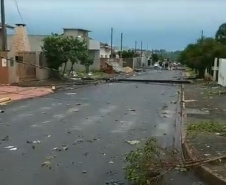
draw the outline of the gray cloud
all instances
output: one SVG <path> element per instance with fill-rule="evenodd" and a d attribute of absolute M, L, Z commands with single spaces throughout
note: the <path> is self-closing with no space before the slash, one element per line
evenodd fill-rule
<path fill-rule="evenodd" d="M 24 20 L 33 34 L 44 34 L 52 32 L 59 32 L 62 27 L 77 27 L 90 29 L 94 32 L 91 35 L 95 38 L 105 41 L 109 41 L 109 33 L 110 27 L 114 27 L 117 35 L 120 35 L 120 32 L 124 32 L 125 38 L 125 44 L 133 45 L 134 40 L 142 40 L 149 43 L 153 47 L 167 47 L 167 49 L 175 49 L 184 47 L 189 42 L 193 42 L 199 35 L 203 28 L 206 35 L 213 36 L 216 30 L 221 23 L 225 22 L 226 13 L 225 9 L 226 5 L 226 0 L 159 0 L 75 0 L 21 0 L 17 0 Z M 21 22 L 15 5 L 14 0 L 6 1 L 7 22 L 12 24 Z M 117 36 L 115 36 L 117 43 L 118 41 Z"/>

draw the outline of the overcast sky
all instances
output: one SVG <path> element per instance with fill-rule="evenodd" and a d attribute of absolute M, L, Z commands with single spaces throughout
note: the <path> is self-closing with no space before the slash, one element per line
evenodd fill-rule
<path fill-rule="evenodd" d="M 103 42 L 110 42 L 110 28 L 114 27 L 114 45 L 120 45 L 120 33 L 124 32 L 124 45 L 133 47 L 136 39 L 139 44 L 142 39 L 145 49 L 148 43 L 149 49 L 163 49 L 172 50 L 183 49 L 187 44 L 195 41 L 201 34 L 201 30 L 204 30 L 204 36 L 213 36 L 221 23 L 226 22 L 226 0 L 17 0 L 22 17 L 24 21 L 27 25 L 29 30 L 29 34 L 49 34 L 53 32 L 61 33 L 63 27 L 67 27 L 82 28 L 91 30 L 90 36 Z M 22 22 L 17 10 L 15 0 L 5 0 L 6 12 L 6 22 L 9 24 L 21 23 Z"/>

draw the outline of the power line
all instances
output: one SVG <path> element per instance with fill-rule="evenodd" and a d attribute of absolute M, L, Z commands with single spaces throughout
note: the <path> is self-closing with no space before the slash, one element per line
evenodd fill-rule
<path fill-rule="evenodd" d="M 19 6 L 17 0 L 14 0 L 17 10 L 18 13 L 20 17 L 23 24 L 25 24 L 22 14 L 21 14 Z"/>

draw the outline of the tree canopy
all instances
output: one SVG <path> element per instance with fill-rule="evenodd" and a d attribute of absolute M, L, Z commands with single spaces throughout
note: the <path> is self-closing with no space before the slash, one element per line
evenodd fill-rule
<path fill-rule="evenodd" d="M 62 67 L 62 64 L 66 64 L 69 60 L 72 64 L 72 66 L 76 63 L 85 59 L 86 59 L 85 56 L 88 56 L 88 52 L 87 45 L 85 41 L 81 41 L 78 39 L 70 36 L 66 36 L 57 34 L 52 34 L 52 35 L 45 38 L 43 39 L 44 43 L 42 49 L 47 59 L 48 66 L 51 68 L 58 70 L 61 65 Z"/>
<path fill-rule="evenodd" d="M 220 26 L 217 31 L 215 37 L 216 40 L 221 43 L 226 45 L 226 23 L 225 23 L 221 25 Z"/>
<path fill-rule="evenodd" d="M 205 69 L 212 66 L 215 57 L 216 58 L 221 58 L 226 57 L 226 46 L 218 42 L 213 38 L 204 38 L 203 39 L 199 39 L 196 43 L 190 44 L 182 51 L 180 55 L 179 60 L 182 64 L 186 64 L 187 66 L 197 70 L 199 72 L 199 76 L 203 78 Z"/>
<path fill-rule="evenodd" d="M 159 58 L 158 54 L 154 53 L 152 55 L 152 61 L 154 62 L 158 62 L 158 61 L 160 57 Z"/>
<path fill-rule="evenodd" d="M 132 58 L 140 56 L 136 53 L 135 52 L 134 50 L 127 50 L 129 51 L 123 50 L 122 53 L 122 58 Z M 119 50 L 118 55 L 121 56 L 121 51 L 120 52 Z"/>

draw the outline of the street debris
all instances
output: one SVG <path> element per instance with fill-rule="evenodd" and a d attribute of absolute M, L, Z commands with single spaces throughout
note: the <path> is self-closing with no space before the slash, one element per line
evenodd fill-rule
<path fill-rule="evenodd" d="M 120 181 L 110 180 L 112 181 L 105 181 L 105 184 L 108 185 L 125 185 L 125 183 Z"/>
<path fill-rule="evenodd" d="M 78 93 L 64 93 L 67 95 L 76 95 Z"/>
<path fill-rule="evenodd" d="M 8 150 L 13 151 L 14 151 L 18 149 L 19 148 L 14 147 L 16 148 L 11 148 Z"/>
<path fill-rule="evenodd" d="M 0 110 L 0 113 L 4 113 L 5 111 L 4 110 Z"/>
<path fill-rule="evenodd" d="M 60 147 L 57 147 L 53 148 L 53 150 L 58 151 L 64 151 L 68 150 L 68 146 L 64 144 Z"/>
<path fill-rule="evenodd" d="M 133 112 L 137 110 L 133 109 L 129 109 L 129 111 L 133 111 Z"/>
<path fill-rule="evenodd" d="M 9 140 L 9 136 L 5 136 L 5 137 L 0 140 L 2 141 L 8 141 Z"/>
<path fill-rule="evenodd" d="M 17 147 L 13 146 L 8 146 L 6 147 L 5 148 L 5 149 L 9 149 L 10 151 L 14 151 L 18 149 Z"/>
<path fill-rule="evenodd" d="M 40 144 L 42 142 L 38 140 L 34 140 L 33 143 L 34 144 Z"/>
<path fill-rule="evenodd" d="M 5 147 L 5 149 L 10 149 L 15 147 L 13 146 L 9 146 Z"/>
<path fill-rule="evenodd" d="M 42 164 L 42 166 L 50 166 L 51 164 L 51 162 L 49 161 L 44 161 Z"/>
<path fill-rule="evenodd" d="M 84 170 L 83 169 L 82 173 L 85 174 L 88 172 Z"/>
<path fill-rule="evenodd" d="M 196 102 L 197 100 L 192 99 L 190 100 L 185 100 L 182 102 L 187 103 L 192 102 Z"/>
<path fill-rule="evenodd" d="M 114 162 L 113 161 L 109 161 L 109 164 L 113 164 Z"/>
<path fill-rule="evenodd" d="M 174 104 L 178 103 L 176 102 L 178 101 L 172 101 L 169 103 Z"/>
<path fill-rule="evenodd" d="M 49 138 L 52 136 L 50 135 L 46 136 Z"/>
<path fill-rule="evenodd" d="M 133 140 L 131 141 L 127 141 L 125 142 L 131 145 L 135 145 L 140 143 L 141 142 L 137 140 Z"/>
<path fill-rule="evenodd" d="M 76 144 L 84 142 L 84 140 L 83 139 L 79 139 L 79 140 L 74 141 L 73 145 L 77 145 Z"/>
<path fill-rule="evenodd" d="M 77 107 L 78 106 L 82 105 L 80 103 L 76 103 Z"/>
<path fill-rule="evenodd" d="M 52 86 L 51 88 L 53 91 L 56 90 L 56 86 Z"/>
<path fill-rule="evenodd" d="M 31 144 L 40 144 L 42 142 L 40 140 L 36 140 L 32 141 L 27 140 L 26 143 Z"/>
<path fill-rule="evenodd" d="M 209 154 L 204 154 L 204 156 L 209 157 L 211 155 Z"/>
<path fill-rule="evenodd" d="M 125 158 L 125 163 L 128 165 L 124 168 L 125 172 L 125 178 L 133 184 L 148 184 L 153 185 L 160 181 L 164 175 L 170 172 L 170 171 L 177 170 L 181 172 L 186 172 L 190 168 L 200 166 L 204 164 L 222 160 L 226 158 L 226 156 L 212 157 L 211 159 L 210 154 L 204 154 L 207 158 L 203 157 L 195 160 L 184 160 L 181 156 L 179 151 L 173 148 L 162 148 L 157 142 L 156 138 L 151 138 L 147 140 L 144 146 L 133 150 L 128 153 Z M 133 171 L 133 173 L 130 172 Z"/>

